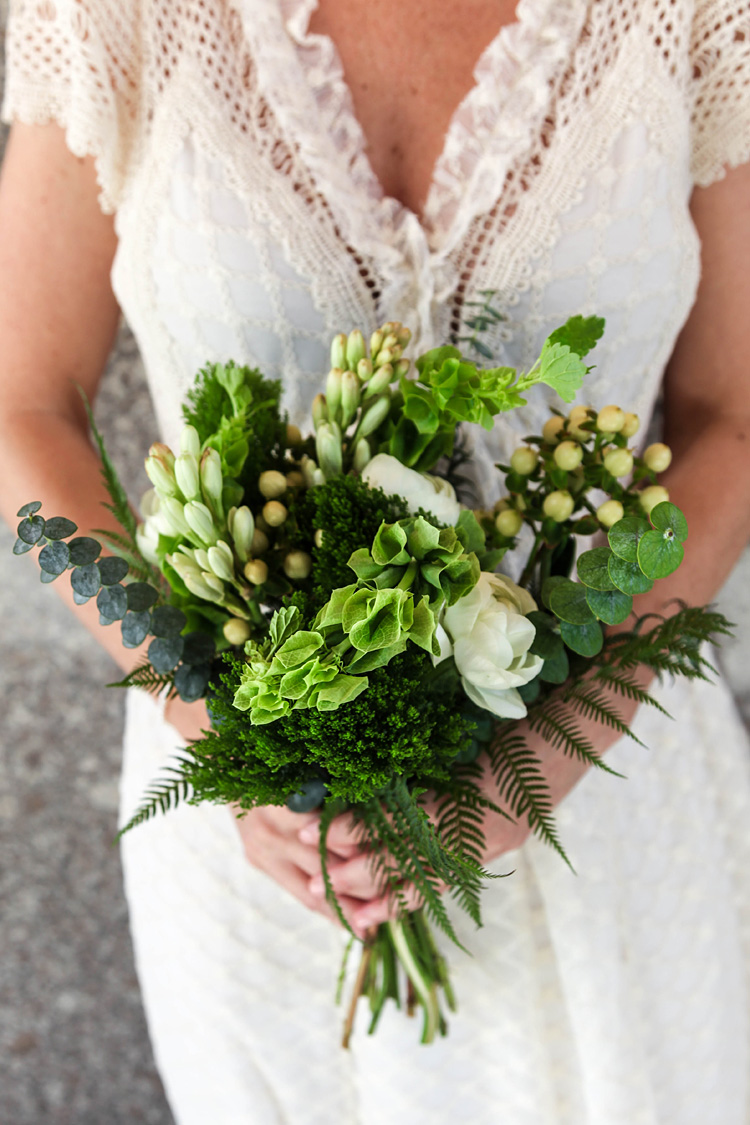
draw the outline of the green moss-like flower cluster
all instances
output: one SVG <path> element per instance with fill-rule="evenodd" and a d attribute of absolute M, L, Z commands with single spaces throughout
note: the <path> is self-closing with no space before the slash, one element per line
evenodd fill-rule
<path fill-rule="evenodd" d="M 240 681 L 241 662 L 226 655 L 227 666 L 211 689 L 210 706 L 216 730 L 191 750 L 195 758 L 187 773 L 197 800 L 236 803 L 245 807 L 263 804 L 280 804 L 314 777 L 324 781 L 331 796 L 351 803 L 365 801 L 389 783 L 395 775 L 403 775 L 427 785 L 447 778 L 449 765 L 468 745 L 473 724 L 460 714 L 458 683 L 448 688 L 443 676 L 439 690 L 431 691 L 432 664 L 429 655 L 411 647 L 387 665 L 370 674 L 368 690 L 334 712 L 300 709 L 266 726 L 252 726 L 232 702 Z"/>

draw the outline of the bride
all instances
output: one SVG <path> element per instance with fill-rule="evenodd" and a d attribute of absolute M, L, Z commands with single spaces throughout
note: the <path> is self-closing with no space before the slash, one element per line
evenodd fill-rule
<path fill-rule="evenodd" d="M 675 597 L 706 603 L 720 586 L 750 533 L 750 384 L 747 379 L 750 222 L 750 26 L 741 0 L 520 0 L 345 0 L 60 0 L 35 3 L 11 3 L 4 116 L 13 123 L 0 189 L 0 326 L 6 374 L 0 391 L 2 502 L 7 519 L 32 495 L 91 529 L 102 524 L 96 468 L 73 380 L 94 396 L 122 308 L 140 344 L 164 441 L 175 444 L 183 394 L 205 360 L 241 359 L 283 379 L 291 420 L 304 422 L 334 332 L 398 317 L 415 329 L 417 351 L 460 334 L 466 303 L 491 288 L 505 319 L 488 342 L 509 364 L 526 367 L 548 332 L 574 313 L 600 313 L 608 322 L 585 393 L 599 405 L 617 401 L 646 421 L 662 388 L 667 440 L 676 453 L 667 484 L 692 527 L 687 562 L 641 613 Z M 578 877 L 518 826 L 488 820 L 488 864 L 516 873 L 488 893 L 485 928 L 465 937 L 475 956 L 453 961 L 461 1011 L 446 1042 L 420 1051 L 408 1022 L 384 1021 L 377 1037 L 340 1053 L 331 990 L 341 939 L 320 892 L 315 819 L 266 808 L 236 824 L 227 809 L 185 807 L 127 837 L 122 850 L 136 957 L 155 1054 L 179 1124 L 454 1121 L 544 1125 L 739 1124 L 750 1121 L 750 913 L 747 745 L 725 689 L 682 684 L 657 690 L 675 721 L 639 713 L 632 718 L 648 754 L 596 731 L 596 744 L 629 781 L 595 777 L 536 742 L 556 800 L 561 832 Z M 129 700 L 122 793 L 125 814 L 176 748 L 206 723 L 200 706 L 160 706 L 134 692 Z M 339 860 L 334 878 L 353 924 L 361 929 L 389 912 L 343 822 L 331 838 Z M 473 439 L 475 482 L 487 505 L 496 500 L 492 466 L 547 414 L 540 401 Z M 87 615 L 99 639 L 126 668 L 129 655 Z"/>

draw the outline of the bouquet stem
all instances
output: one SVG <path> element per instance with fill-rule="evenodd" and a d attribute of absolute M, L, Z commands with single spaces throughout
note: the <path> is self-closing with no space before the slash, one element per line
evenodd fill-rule
<path fill-rule="evenodd" d="M 423 1020 L 421 1042 L 425 1044 L 431 1043 L 437 1034 L 446 1035 L 447 1023 L 442 1013 L 440 1001 L 441 990 L 448 1008 L 454 1012 L 456 1005 L 444 958 L 439 954 L 423 911 L 421 909 L 400 918 L 371 928 L 367 932 L 344 1026 L 341 1046 L 348 1047 L 353 1029 L 358 1001 L 363 996 L 369 997 L 371 1017 L 368 1033 L 374 1032 L 386 1001 L 390 998 L 401 1008 L 401 978 L 405 978 L 407 1015 L 413 1015 L 417 1007 L 421 1007 Z"/>

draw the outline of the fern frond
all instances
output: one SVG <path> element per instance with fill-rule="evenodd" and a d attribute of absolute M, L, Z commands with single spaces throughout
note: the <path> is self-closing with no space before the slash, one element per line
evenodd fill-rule
<path fill-rule="evenodd" d="M 555 850 L 573 871 L 572 865 L 559 839 L 552 812 L 553 808 L 549 789 L 536 756 L 530 749 L 523 737 L 514 733 L 515 724 L 506 731 L 501 727 L 495 739 L 486 747 L 491 767 L 501 797 L 505 800 L 516 819 L 525 818 L 531 830 Z"/>
<path fill-rule="evenodd" d="M 176 808 L 181 801 L 187 801 L 191 794 L 191 786 L 185 775 L 185 767 L 191 765 L 187 759 L 177 759 L 181 767 L 165 767 L 166 772 L 173 774 L 173 778 L 164 780 L 160 783 L 154 783 L 146 790 L 144 802 L 130 820 L 117 834 L 115 842 L 119 841 L 125 833 L 157 815 L 159 811 L 165 813 L 172 808 Z"/>
<path fill-rule="evenodd" d="M 540 733 L 547 742 L 567 756 L 576 758 L 580 761 L 618 776 L 622 776 L 607 765 L 595 751 L 591 742 L 582 735 L 569 712 L 569 708 L 562 699 L 551 697 L 547 702 L 529 714 L 528 723 L 531 730 Z"/>
<path fill-rule="evenodd" d="M 342 910 L 331 881 L 328 866 L 327 834 L 331 823 L 341 810 L 337 801 L 326 801 L 323 805 L 321 810 L 319 828 L 319 852 L 321 860 L 321 870 L 324 883 L 326 898 L 335 911 L 342 924 L 354 938 L 354 933 Z"/>
<path fill-rule="evenodd" d="M 177 693 L 173 680 L 173 676 L 169 674 L 158 674 L 148 660 L 145 661 L 129 672 L 122 680 L 108 684 L 105 686 L 121 688 L 138 687 L 152 694 L 158 695 L 162 690 L 167 689 L 167 699 L 175 698 Z"/>
<path fill-rule="evenodd" d="M 630 738 L 641 746 L 645 745 L 633 732 L 609 701 L 604 686 L 591 679 L 585 679 L 575 683 L 565 690 L 560 701 L 569 704 L 584 717 L 598 722 L 616 731 L 621 735 Z M 599 758 L 596 764 L 601 767 L 605 765 Z"/>
<path fill-rule="evenodd" d="M 605 665 L 595 670 L 592 679 L 602 682 L 624 697 L 637 703 L 653 707 L 667 717 L 672 718 L 668 711 L 646 690 L 640 687 L 634 679 L 615 665 Z"/>

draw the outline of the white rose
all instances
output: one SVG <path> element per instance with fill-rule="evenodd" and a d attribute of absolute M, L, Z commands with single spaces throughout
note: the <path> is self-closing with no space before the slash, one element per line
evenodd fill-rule
<path fill-rule="evenodd" d="M 528 652 L 535 636 L 535 628 L 525 615 L 537 608 L 533 598 L 504 575 L 482 572 L 475 587 L 444 612 L 442 624 L 453 645 L 453 654 L 465 693 L 473 702 L 500 717 L 518 719 L 526 715 L 526 706 L 516 689 L 535 678 L 543 665 L 543 659 Z"/>
<path fill-rule="evenodd" d="M 432 513 L 437 520 L 451 527 L 457 523 L 462 508 L 450 483 L 440 478 L 417 472 L 405 466 L 395 457 L 385 454 L 378 454 L 365 466 L 361 478 L 372 488 L 381 488 L 386 494 L 402 496 L 413 515 L 420 509 Z"/>

